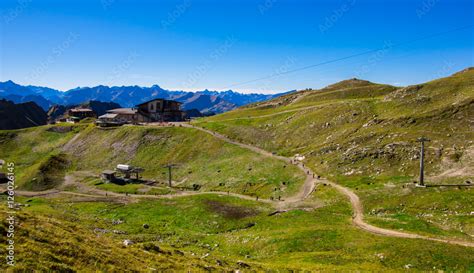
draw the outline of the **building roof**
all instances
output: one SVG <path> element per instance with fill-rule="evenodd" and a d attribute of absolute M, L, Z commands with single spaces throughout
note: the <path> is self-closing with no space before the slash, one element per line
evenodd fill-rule
<path fill-rule="evenodd" d="M 111 175 L 115 174 L 116 172 L 117 171 L 109 170 L 104 170 L 102 173 L 102 174 Z"/>
<path fill-rule="evenodd" d="M 109 113 L 105 114 L 101 116 L 97 117 L 100 119 L 112 119 L 117 117 L 119 115 L 117 114 L 112 113 Z"/>
<path fill-rule="evenodd" d="M 112 109 L 107 111 L 107 113 L 114 114 L 125 114 L 132 115 L 137 113 L 137 110 L 133 108 L 115 108 L 117 109 Z"/>
<path fill-rule="evenodd" d="M 160 98 L 155 98 L 157 99 L 151 99 L 153 100 L 146 101 L 137 105 L 138 106 L 144 105 L 149 103 L 153 101 L 166 101 L 175 103 L 179 104 L 183 104 L 180 102 L 172 100 L 168 100 Z"/>
<path fill-rule="evenodd" d="M 93 110 L 86 108 L 72 108 L 74 109 L 70 109 L 69 111 L 74 112 L 93 112 Z"/>

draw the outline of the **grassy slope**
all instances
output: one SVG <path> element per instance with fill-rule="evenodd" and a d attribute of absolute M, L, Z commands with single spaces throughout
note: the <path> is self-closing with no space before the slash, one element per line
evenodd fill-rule
<path fill-rule="evenodd" d="M 470 240 L 474 230 L 474 223 L 470 214 L 474 200 L 470 189 L 446 188 L 413 189 L 412 184 L 418 170 L 417 154 L 419 144 L 414 141 L 423 134 L 433 140 L 428 145 L 426 156 L 429 183 L 460 183 L 473 178 L 474 161 L 472 140 L 474 136 L 470 119 L 474 113 L 474 70 L 470 69 L 446 78 L 415 86 L 400 88 L 355 80 L 344 81 L 321 90 L 307 90 L 212 117 L 198 120 L 195 124 L 220 132 L 238 140 L 289 156 L 299 153 L 306 156 L 306 163 L 316 171 L 355 190 L 362 198 L 366 212 L 371 214 L 369 220 L 381 226 L 392 227 L 424 233 L 460 237 Z M 456 174 L 451 176 L 440 175 L 447 171 Z"/>
<path fill-rule="evenodd" d="M 15 163 L 17 184 L 23 184 L 25 189 L 37 190 L 41 190 L 61 184 L 65 172 L 71 168 L 70 159 L 57 148 L 66 143 L 76 134 L 85 128 L 85 126 L 58 125 L 53 127 L 49 126 L 36 127 L 19 130 L 6 130 L 0 131 L 0 159 Z"/>
<path fill-rule="evenodd" d="M 1 159 L 16 162 L 17 184 L 26 189 L 40 190 L 54 187 L 61 183 L 66 172 L 78 170 L 88 171 L 95 175 L 106 169 L 113 169 L 118 163 L 135 165 L 145 168 L 144 178 L 164 183 L 167 181 L 167 170 L 161 166 L 170 163 L 179 164 L 173 171 L 173 181 L 181 186 L 201 185 L 201 190 L 210 190 L 227 191 L 265 197 L 290 194 L 296 191 L 304 178 L 302 173 L 293 165 L 286 166 L 280 161 L 262 156 L 219 140 L 205 133 L 190 128 L 170 127 L 163 128 L 151 127 L 136 127 L 126 126 L 109 130 L 102 130 L 89 125 L 73 126 L 71 132 L 52 132 L 50 126 L 39 127 L 16 131 L 2 131 L 0 135 Z M 133 188 L 140 189 L 140 185 L 130 185 L 122 188 Z"/>
<path fill-rule="evenodd" d="M 167 170 L 162 167 L 169 163 L 179 164 L 173 171 L 173 180 L 181 186 L 201 185 L 203 190 L 210 190 L 227 191 L 268 197 L 282 192 L 274 192 L 274 188 L 281 188 L 286 195 L 294 192 L 303 179 L 303 175 L 293 166 L 284 167 L 285 164 L 279 161 L 261 156 L 217 139 L 207 134 L 194 129 L 175 127 L 156 128 L 148 127 L 123 127 L 112 130 L 103 130 L 91 128 L 70 144 L 66 150 L 67 153 L 78 155 L 79 159 L 75 167 L 79 170 L 90 170 L 98 172 L 104 169 L 109 169 L 119 163 L 128 163 L 145 168 L 144 178 L 166 183 L 167 179 Z M 282 189 L 282 182 L 290 182 L 290 188 Z"/>
<path fill-rule="evenodd" d="M 18 255 L 20 264 L 34 268 L 46 268 L 52 266 L 65 268 L 86 269 L 98 268 L 102 270 L 127 267 L 144 271 L 147 267 L 160 269 L 169 268 L 177 269 L 210 267 L 232 269 L 246 269 L 245 263 L 253 269 L 302 270 L 352 270 L 399 271 L 409 266 L 416 270 L 455 270 L 466 271 L 473 267 L 474 251 L 463 247 L 421 240 L 391 238 L 369 234 L 350 224 L 351 208 L 344 198 L 332 188 L 320 185 L 315 191 L 318 198 L 306 201 L 325 204 L 316 210 L 297 210 L 268 217 L 272 209 L 265 205 L 229 197 L 197 196 L 165 200 L 146 200 L 125 204 L 95 200 L 53 199 L 31 198 L 29 207 L 22 208 L 22 217 L 19 222 Z M 105 233 L 96 238 L 94 232 L 95 228 L 124 231 L 128 234 Z M 132 239 L 136 244 L 125 249 L 120 246 L 123 239 Z M 146 252 L 140 253 L 143 249 L 154 249 L 149 246 L 159 246 L 165 253 Z M 58 244 L 66 239 L 74 248 Z M 27 254 L 26 249 L 33 249 L 34 255 Z M 117 219 L 123 220 L 122 224 L 112 224 Z M 70 259 L 68 255 L 77 255 L 75 259 Z M 34 265 L 30 257 L 38 259 Z M 46 252 L 39 254 L 40 250 L 48 248 Z M 33 215 L 46 215 L 48 219 Z M 149 225 L 148 230 L 143 227 L 144 223 Z"/>
<path fill-rule="evenodd" d="M 169 246 L 163 247 L 151 242 L 147 243 L 137 242 L 131 246 L 125 247 L 119 238 L 114 238 L 94 230 L 96 221 L 89 221 L 67 211 L 69 208 L 58 206 L 53 203 L 46 205 L 44 200 L 34 198 L 29 204 L 35 209 L 22 209 L 16 215 L 15 238 L 15 272 L 31 271 L 32 270 L 48 272 L 89 272 L 93 269 L 102 272 L 114 272 L 127 270 L 131 272 L 141 272 L 155 270 L 180 270 L 189 269 L 200 270 L 210 268 L 223 270 L 225 267 L 201 261 L 196 257 L 176 253 L 177 249 Z M 0 227 L 1 233 L 6 235 L 7 223 L 2 221 Z M 0 255 L 5 256 L 5 248 L 1 248 Z M 1 206 L 0 211 L 6 215 L 5 207 Z M 5 269 L 9 267 L 3 262 L 0 267 Z M 61 205 L 71 200 L 61 200 Z"/>
<path fill-rule="evenodd" d="M 298 188 L 303 176 L 293 165 L 283 168 L 284 164 L 278 161 L 260 156 L 243 149 L 225 143 L 197 130 L 176 127 L 172 128 L 124 127 L 111 130 L 100 130 L 88 125 L 59 125 L 0 132 L 1 158 L 16 163 L 17 184 L 26 189 L 41 190 L 59 186 L 67 172 L 82 170 L 97 173 L 118 163 L 132 163 L 146 168 L 144 175 L 147 179 L 165 180 L 161 166 L 171 160 L 180 164 L 173 176 L 177 181 L 186 180 L 181 185 L 200 183 L 204 190 L 228 190 L 243 193 L 246 182 L 251 182 L 253 186 L 248 186 L 245 193 L 265 195 L 288 193 Z M 39 198 L 28 203 L 34 210 L 23 210 L 19 215 L 17 249 L 18 269 L 34 268 L 40 270 L 87 270 L 92 268 L 107 271 L 125 268 L 142 271 L 148 267 L 159 269 L 202 269 L 206 267 L 227 268 L 225 264 L 204 262 L 191 255 L 182 256 L 168 243 L 162 252 L 157 252 L 153 245 L 147 244 L 151 235 L 166 236 L 171 233 L 176 240 L 190 236 L 197 226 L 185 216 L 178 213 L 183 209 L 204 219 L 209 219 L 202 207 L 195 206 L 196 200 L 192 199 L 176 208 L 160 201 L 160 211 L 154 210 L 156 203 L 148 202 L 127 205 L 125 212 L 117 208 L 117 204 L 103 203 L 93 200 L 85 206 L 70 207 L 73 197 L 52 202 Z M 130 223 L 133 228 L 124 230 L 135 235 L 122 238 L 94 237 L 93 228 L 107 226 L 111 223 L 96 223 L 96 219 L 89 217 L 108 207 L 110 217 L 133 217 Z M 175 231 L 155 230 L 155 223 L 164 223 L 162 218 L 152 219 L 157 213 L 167 215 L 167 220 L 181 226 Z M 125 238 L 130 238 L 139 243 L 129 251 L 121 247 L 121 240 Z M 105 185 L 107 190 L 127 191 L 139 185 L 120 186 L 111 184 Z M 281 181 L 291 181 L 290 187 L 284 191 L 274 192 L 272 187 L 281 187 Z M 241 225 L 223 217 L 219 223 L 230 228 Z M 143 234 L 142 221 L 150 223 L 150 232 Z M 166 188 L 151 190 L 159 194 L 168 193 Z M 213 220 L 202 224 L 203 228 L 213 225 Z M 152 249 L 147 253 L 143 254 L 143 249 Z M 226 185 L 218 186 L 224 180 Z"/>
<path fill-rule="evenodd" d="M 95 269 L 110 271 L 126 268 L 143 271 L 148 267 L 159 269 L 200 269 L 211 266 L 217 269 L 243 269 L 241 261 L 256 269 L 358 270 L 399 271 L 409 267 L 419 270 L 473 271 L 474 251 L 469 248 L 421 240 L 391 238 L 369 234 L 351 225 L 351 209 L 346 200 L 332 188 L 320 185 L 309 202 L 324 203 L 323 207 L 313 210 L 298 210 L 267 217 L 272 210 L 265 205 L 228 197 L 197 196 L 167 200 L 146 200 L 125 204 L 95 200 L 31 198 L 30 206 L 21 209 L 18 232 L 17 253 L 20 269 L 25 268 L 89 271 Z M 473 223 L 468 214 L 473 194 L 466 190 L 400 187 L 413 179 L 409 176 L 416 170 L 416 161 L 411 162 L 403 152 L 415 149 L 411 138 L 435 125 L 444 130 L 465 126 L 466 121 L 458 118 L 473 108 L 451 107 L 454 100 L 459 100 L 458 106 L 472 96 L 472 88 L 458 85 L 456 99 L 441 97 L 438 102 L 429 101 L 429 111 L 440 111 L 445 116 L 432 118 L 430 114 L 406 110 L 401 102 L 399 106 L 406 114 L 374 123 L 365 129 L 362 125 L 383 115 L 385 103 L 394 103 L 389 96 L 400 90 L 382 85 L 370 86 L 362 82 L 346 82 L 322 92 L 306 91 L 304 97 L 294 94 L 276 101 L 214 117 L 199 124 L 286 155 L 304 154 L 311 167 L 354 189 L 362 197 L 371 221 L 379 225 L 433 234 L 467 238 Z M 164 180 L 160 166 L 172 158 L 183 160 L 176 174 L 177 182 L 189 177 L 183 184 L 192 183 L 192 179 L 206 179 L 209 189 L 215 189 L 221 179 L 230 180 L 233 176 L 245 183 L 254 173 L 276 172 L 277 181 L 285 175 L 294 176 L 294 171 L 282 167 L 280 162 L 272 163 L 216 140 L 200 132 L 183 128 L 124 127 L 106 132 L 83 125 L 68 133 L 47 132 L 47 127 L 0 133 L 0 157 L 17 162 L 21 185 L 37 189 L 57 184 L 63 174 L 72 170 L 92 170 L 96 172 L 124 161 L 147 167 L 146 178 Z M 447 160 L 452 168 L 464 164 L 468 147 L 465 141 L 470 135 L 452 135 L 448 137 L 444 137 L 436 142 L 451 147 L 454 142 L 458 150 L 444 150 L 440 159 L 434 159 L 429 173 L 441 172 Z M 390 157 L 382 156 L 372 157 L 369 148 L 375 151 L 394 141 L 407 142 L 406 150 L 395 149 Z M 126 231 L 126 235 L 106 233 L 98 237 L 93 233 L 95 228 Z M 70 163 L 58 170 L 51 167 L 38 174 L 42 166 L 57 166 L 57 155 Z M 356 96 L 346 89 L 342 97 L 338 92 L 348 84 L 356 84 Z M 131 247 L 121 248 L 122 239 L 131 239 L 138 243 Z M 258 194 L 272 194 L 269 182 Z M 233 172 L 220 162 L 221 157 L 236 170 L 247 170 Z M 269 117 L 248 119 L 245 117 L 277 113 Z M 421 208 L 429 209 L 433 215 L 421 215 Z M 40 177 L 44 183 L 31 183 L 33 177 Z M 114 225 L 111 219 L 122 219 L 125 223 Z M 216 167 L 212 170 L 199 168 L 205 164 Z M 354 175 L 343 175 L 350 169 L 357 169 Z M 355 153 L 344 155 L 350 146 Z M 72 141 L 78 131 L 83 133 Z M 144 223 L 149 224 L 149 229 L 142 228 Z M 80 155 L 81 161 L 70 155 Z M 248 164 L 252 164 L 252 171 L 248 172 Z"/>

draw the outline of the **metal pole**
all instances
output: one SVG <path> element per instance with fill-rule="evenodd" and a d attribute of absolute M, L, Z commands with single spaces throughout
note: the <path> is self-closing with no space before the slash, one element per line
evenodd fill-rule
<path fill-rule="evenodd" d="M 419 184 L 420 186 L 424 186 L 424 141 L 421 141 L 420 159 L 420 171 Z"/>
<path fill-rule="evenodd" d="M 172 175 L 171 170 L 172 166 L 170 165 L 168 166 L 169 174 L 169 187 L 172 187 Z"/>
<path fill-rule="evenodd" d="M 429 142 L 430 140 L 430 139 L 423 137 L 421 137 L 416 140 L 419 142 L 421 142 L 420 157 L 420 169 L 419 182 L 419 186 L 424 186 L 424 142 Z"/>

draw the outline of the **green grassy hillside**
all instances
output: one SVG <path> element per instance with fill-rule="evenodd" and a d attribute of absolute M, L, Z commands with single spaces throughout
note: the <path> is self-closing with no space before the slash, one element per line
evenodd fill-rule
<path fill-rule="evenodd" d="M 41 190 L 53 188 L 62 183 L 65 174 L 77 171 L 86 171 L 91 176 L 98 176 L 104 169 L 112 169 L 118 164 L 130 164 L 144 168 L 143 179 L 153 180 L 166 185 L 168 177 L 167 170 L 163 166 L 170 163 L 177 164 L 173 171 L 173 184 L 180 187 L 190 187 L 194 184 L 201 186 L 201 190 L 227 191 L 262 197 L 285 196 L 294 193 L 304 180 L 304 176 L 296 167 L 271 158 L 265 157 L 217 139 L 210 135 L 194 129 L 177 127 L 142 127 L 126 126 L 107 130 L 96 128 L 92 125 L 80 125 L 78 126 L 47 126 L 15 131 L 1 131 L 0 136 L 1 158 L 17 163 L 17 183 L 22 189 Z M 129 186 L 139 190 L 141 185 Z"/>
<path fill-rule="evenodd" d="M 0 158 L 16 163 L 17 186 L 26 191 L 17 195 L 16 249 L 17 271 L 29 270 L 70 272 L 159 271 L 167 270 L 188 271 L 269 271 L 355 271 L 397 272 L 409 269 L 416 271 L 474 271 L 474 249 L 470 247 L 421 239 L 398 238 L 373 234 L 354 225 L 352 205 L 333 184 L 319 183 L 309 198 L 280 207 L 284 202 L 261 199 L 296 194 L 305 176 L 296 166 L 251 151 L 194 128 L 181 127 L 131 126 L 103 129 L 85 123 L 74 125 L 58 125 L 0 132 Z M 352 79 L 317 90 L 304 90 L 269 101 L 248 106 L 224 114 L 197 120 L 194 124 L 223 134 L 244 143 L 254 144 L 270 152 L 291 157 L 299 154 L 306 166 L 353 191 L 361 198 L 365 212 L 365 220 L 373 225 L 432 237 L 472 242 L 474 234 L 472 211 L 473 196 L 471 187 L 414 187 L 418 168 L 416 138 L 423 135 L 433 140 L 426 147 L 427 181 L 428 185 L 457 184 L 467 185 L 466 180 L 472 181 L 474 164 L 472 119 L 474 110 L 474 70 L 470 69 L 446 78 L 419 85 L 401 88 Z M 103 169 L 111 169 L 120 162 L 145 168 L 144 179 L 157 182 L 152 186 L 140 184 L 121 185 L 101 182 L 98 176 Z M 153 196 L 173 193 L 197 184 L 201 191 L 233 192 L 248 195 L 252 198 L 210 194 Z M 167 172 L 162 166 L 169 163 L 178 164 L 173 171 L 173 188 L 167 187 Z M 40 192 L 41 196 L 31 197 L 36 190 L 59 189 L 67 192 Z M 0 228 L 6 234 L 7 224 L 3 219 Z M 123 240 L 129 240 L 134 243 L 124 247 Z M 0 202 L 6 204 L 6 195 L 1 195 Z M 5 214 L 6 208 L 2 205 L 0 211 Z"/>
<path fill-rule="evenodd" d="M 186 270 L 198 271 L 207 270 L 277 270 L 281 271 L 310 270 L 336 270 L 341 271 L 364 270 L 392 272 L 410 269 L 417 271 L 443 270 L 448 271 L 472 271 L 474 251 L 470 248 L 422 240 L 404 239 L 373 235 L 350 224 L 351 209 L 344 197 L 331 187 L 320 185 L 316 190 L 315 196 L 306 201 L 301 209 L 273 215 L 271 206 L 232 197 L 207 195 L 171 199 L 144 200 L 130 200 L 112 197 L 88 198 L 67 196 L 50 198 L 39 197 L 17 200 L 22 204 L 17 225 L 16 256 L 19 269 L 92 271 L 97 270 L 104 272 L 130 270 L 145 272 L 155 269 Z M 121 244 L 125 240 L 131 240 L 135 244 L 126 247 Z"/>
<path fill-rule="evenodd" d="M 318 90 L 304 90 L 266 102 L 256 104 L 219 115 L 197 120 L 195 124 L 221 133 L 238 140 L 287 156 L 298 154 L 305 156 L 304 162 L 315 171 L 335 181 L 351 188 L 361 197 L 370 221 L 381 226 L 435 234 L 448 234 L 471 239 L 474 234 L 474 222 L 470 216 L 474 199 L 470 188 L 435 188 L 415 189 L 412 182 L 417 179 L 419 146 L 415 139 L 423 135 L 433 140 L 427 144 L 426 159 L 427 180 L 429 184 L 464 184 L 474 178 L 474 133 L 472 121 L 474 114 L 474 69 L 470 68 L 449 77 L 418 85 L 401 88 L 358 80 L 349 80 Z"/>
<path fill-rule="evenodd" d="M 97 172 L 103 169 L 110 168 L 119 163 L 128 163 L 145 168 L 144 177 L 166 183 L 167 171 L 162 166 L 171 163 L 178 165 L 173 170 L 173 179 L 178 186 L 190 186 L 194 184 L 200 184 L 202 190 L 208 190 L 227 191 L 267 197 L 278 193 L 286 195 L 295 192 L 305 177 L 293 166 L 286 166 L 283 162 L 262 156 L 217 139 L 209 134 L 190 128 L 172 127 L 159 128 L 147 127 L 123 127 L 111 130 L 102 130 L 94 128 L 82 134 L 65 148 L 66 153 L 77 155 L 81 160 L 77 161 L 77 170 L 93 170 Z M 291 185 L 287 188 L 282 188 L 282 182 Z M 275 194 L 274 188 L 282 189 Z"/>
<path fill-rule="evenodd" d="M 117 272 L 126 270 L 136 272 L 147 272 L 157 270 L 181 270 L 190 269 L 197 270 L 214 269 L 224 270 L 228 267 L 204 261 L 190 255 L 184 255 L 179 249 L 168 246 L 164 247 L 152 242 L 146 243 L 134 241 L 134 244 L 126 247 L 119 238 L 112 238 L 104 231 L 97 227 L 91 228 L 96 223 L 84 217 L 79 217 L 52 203 L 45 205 L 45 201 L 36 199 L 29 199 L 28 204 L 35 209 L 23 209 L 16 214 L 17 224 L 15 228 L 15 267 L 9 267 L 3 262 L 0 267 L 4 270 L 14 268 L 15 272 L 39 271 L 44 272 L 89 272 L 93 271 L 104 272 Z M 0 227 L 2 234 L 6 234 L 8 224 L 2 220 Z M 0 255 L 6 256 L 5 247 L 1 248 Z M 6 216 L 6 209 L 2 206 L 0 212 Z M 61 203 L 66 203 L 72 200 L 61 200 Z"/>
<path fill-rule="evenodd" d="M 36 190 L 40 190 L 54 187 L 62 183 L 65 172 L 72 168 L 71 159 L 61 152 L 60 148 L 64 145 L 76 134 L 85 129 L 85 125 L 78 126 L 64 125 L 59 125 L 55 126 L 50 126 L 34 127 L 20 130 L 0 131 L 0 158 L 7 161 L 15 163 L 16 176 L 17 184 L 27 189 Z"/>

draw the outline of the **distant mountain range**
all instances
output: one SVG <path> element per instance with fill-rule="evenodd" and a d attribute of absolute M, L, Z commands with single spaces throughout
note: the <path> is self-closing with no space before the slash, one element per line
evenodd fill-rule
<path fill-rule="evenodd" d="M 49 108 L 49 110 L 47 114 L 50 121 L 53 121 L 60 117 L 65 115 L 68 110 L 77 107 L 88 108 L 94 111 L 97 116 L 100 116 L 104 114 L 109 110 L 118 108 L 122 108 L 119 104 L 112 102 L 103 102 L 90 100 L 79 105 L 66 105 L 68 106 L 60 105 L 55 105 Z"/>
<path fill-rule="evenodd" d="M 30 127 L 44 125 L 47 123 L 47 115 L 43 109 L 33 102 L 27 102 L 23 103 L 15 104 L 10 101 L 4 99 L 0 99 L 0 130 L 11 129 L 17 129 Z"/>
<path fill-rule="evenodd" d="M 110 86 L 83 87 L 72 89 L 65 92 L 46 87 L 18 85 L 12 81 L 0 82 L 0 97 L 18 103 L 33 101 L 46 111 L 54 105 L 77 105 L 89 101 L 115 102 L 124 107 L 132 107 L 140 103 L 156 98 L 161 98 L 175 100 L 183 103 L 183 110 L 197 109 L 204 113 L 220 113 L 228 111 L 243 105 L 267 100 L 275 98 L 294 91 L 276 94 L 246 94 L 235 92 L 231 90 L 222 92 L 205 90 L 196 92 L 178 91 L 173 91 L 162 89 L 159 85 L 154 85 L 150 87 L 130 86 Z"/>

